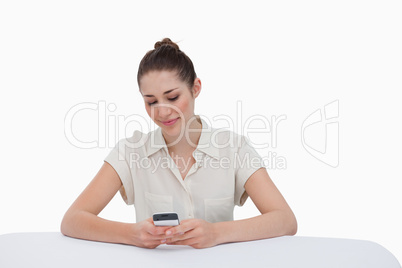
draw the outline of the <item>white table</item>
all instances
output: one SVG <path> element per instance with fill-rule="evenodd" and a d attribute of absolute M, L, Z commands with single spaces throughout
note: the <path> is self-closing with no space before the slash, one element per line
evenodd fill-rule
<path fill-rule="evenodd" d="M 59 233 L 17 233 L 0 235 L 0 268 L 17 267 L 54 267 L 63 268 L 94 267 L 98 268 L 107 267 L 160 267 L 268 267 L 283 268 L 288 267 L 327 268 L 331 267 L 354 268 L 401 268 L 400 264 L 390 252 L 378 244 L 368 241 L 345 239 L 290 236 L 247 242 L 225 244 L 205 249 L 196 249 L 186 246 L 176 246 L 162 245 L 154 249 L 145 249 L 132 246 L 88 241 L 66 237 Z"/>

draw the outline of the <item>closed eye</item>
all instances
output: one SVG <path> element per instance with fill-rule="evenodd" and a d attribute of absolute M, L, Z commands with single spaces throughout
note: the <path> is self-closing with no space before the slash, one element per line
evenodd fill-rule
<path fill-rule="evenodd" d="M 173 101 L 177 100 L 179 96 L 177 96 L 173 98 L 168 98 L 169 101 Z M 153 105 L 157 103 L 157 101 L 155 101 L 151 103 L 147 103 L 150 105 Z"/>
<path fill-rule="evenodd" d="M 178 97 L 177 95 L 176 97 L 168 99 L 168 100 L 173 101 L 174 101 L 179 98 Z"/>

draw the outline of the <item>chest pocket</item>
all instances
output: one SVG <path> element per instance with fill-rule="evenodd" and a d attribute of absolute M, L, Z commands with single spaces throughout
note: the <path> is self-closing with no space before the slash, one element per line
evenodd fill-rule
<path fill-rule="evenodd" d="M 234 198 L 232 195 L 231 197 L 216 199 L 206 199 L 204 200 L 205 210 L 205 220 L 212 223 L 216 222 L 227 221 L 232 221 L 233 219 L 234 202 Z"/>
<path fill-rule="evenodd" d="M 173 200 L 172 196 L 164 195 L 159 195 L 147 192 L 145 192 L 146 206 L 146 213 L 148 217 L 152 217 L 152 214 L 156 213 L 165 212 L 172 212 L 173 210 Z"/>

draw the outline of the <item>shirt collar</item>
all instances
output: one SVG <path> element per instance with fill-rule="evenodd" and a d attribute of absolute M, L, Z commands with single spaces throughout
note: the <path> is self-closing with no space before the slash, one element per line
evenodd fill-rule
<path fill-rule="evenodd" d="M 215 129 L 208 125 L 207 122 L 197 115 L 196 117 L 201 120 L 202 125 L 202 129 L 201 134 L 197 147 L 194 151 L 200 151 L 210 156 L 219 160 L 219 149 L 213 145 L 211 141 L 211 137 Z M 163 137 L 161 128 L 159 127 L 150 133 L 148 141 L 146 143 L 146 153 L 147 157 L 148 157 L 163 148 L 168 154 L 167 146 Z M 193 154 L 194 157 L 194 152 Z"/>

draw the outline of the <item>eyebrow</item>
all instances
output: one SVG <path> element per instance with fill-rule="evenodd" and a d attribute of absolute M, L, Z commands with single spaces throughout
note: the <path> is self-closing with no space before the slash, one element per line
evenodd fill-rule
<path fill-rule="evenodd" d="M 177 88 L 179 87 L 168 90 L 163 93 L 163 95 L 167 94 L 173 91 L 174 90 L 179 89 Z M 143 95 L 146 97 L 154 97 L 154 95 Z"/>

